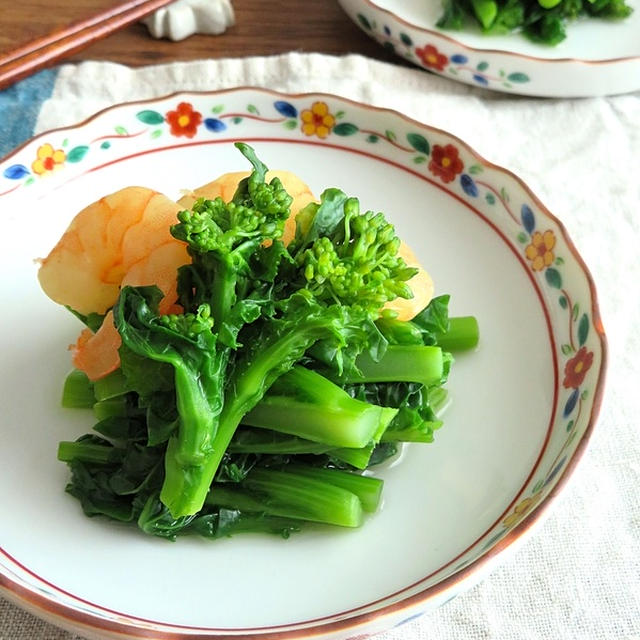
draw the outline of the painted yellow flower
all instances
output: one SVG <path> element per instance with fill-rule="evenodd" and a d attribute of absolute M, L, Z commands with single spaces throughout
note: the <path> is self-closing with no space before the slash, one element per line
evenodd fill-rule
<path fill-rule="evenodd" d="M 328 105 L 324 102 L 314 102 L 310 109 L 303 110 L 301 113 L 302 127 L 302 131 L 308 136 L 316 135 L 322 139 L 326 138 L 335 124 L 336 119 L 329 111 Z"/>
<path fill-rule="evenodd" d="M 534 271 L 540 271 L 552 264 L 555 258 L 553 251 L 556 241 L 553 231 L 548 230 L 543 233 L 537 231 L 532 234 L 531 239 L 531 243 L 526 247 L 525 252 L 526 257 L 530 260 Z"/>
<path fill-rule="evenodd" d="M 537 503 L 541 499 L 542 492 L 540 491 L 530 497 L 526 498 L 516 505 L 512 513 L 503 519 L 503 525 L 508 528 L 512 527 L 520 521 Z"/>
<path fill-rule="evenodd" d="M 46 143 L 38 148 L 36 160 L 32 163 L 31 167 L 34 173 L 38 175 L 44 175 L 62 167 L 66 159 L 66 155 L 64 151 L 60 149 L 55 150 L 51 144 Z"/>

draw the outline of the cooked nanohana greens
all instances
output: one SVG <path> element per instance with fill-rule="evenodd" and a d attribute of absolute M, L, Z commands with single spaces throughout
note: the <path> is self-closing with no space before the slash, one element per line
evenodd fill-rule
<path fill-rule="evenodd" d="M 593 17 L 614 20 L 624 19 L 632 13 L 633 9 L 623 0 L 443 0 L 443 13 L 436 25 L 444 29 L 461 30 L 471 22 L 479 25 L 484 33 L 495 35 L 509 33 L 518 29 L 532 41 L 554 46 L 565 39 L 567 25 L 574 20 Z"/>
<path fill-rule="evenodd" d="M 71 478 L 66 490 L 79 500 L 85 513 L 135 524 L 146 533 L 172 539 L 184 533 L 216 538 L 242 532 L 273 532 L 286 536 L 308 522 L 357 527 L 378 507 L 383 480 L 363 472 L 395 454 L 401 442 L 429 443 L 442 423 L 436 414 L 446 401 L 445 383 L 452 363 L 452 350 L 473 348 L 479 339 L 475 318 L 448 318 L 448 296 L 438 296 L 410 321 L 399 321 L 396 312 L 381 309 L 390 299 L 412 297 L 408 282 L 415 273 L 398 254 L 400 239 L 382 213 L 361 212 L 358 200 L 332 188 L 297 214 L 295 237 L 286 247 L 281 238 L 292 200 L 278 178 L 266 181 L 267 168 L 247 144 L 235 144 L 254 169 L 239 185 L 231 201 L 198 199 L 190 210 L 179 211 L 171 236 L 186 244 L 190 261 L 177 270 L 177 303 L 169 314 L 158 312 L 164 294 L 157 286 L 122 286 L 110 314 L 121 340 L 118 369 L 91 381 L 78 369 L 68 376 L 63 393 L 64 407 L 92 407 L 97 421 L 93 433 L 59 445 L 58 458 L 70 466 Z M 97 316 L 77 313 L 99 331 Z"/>

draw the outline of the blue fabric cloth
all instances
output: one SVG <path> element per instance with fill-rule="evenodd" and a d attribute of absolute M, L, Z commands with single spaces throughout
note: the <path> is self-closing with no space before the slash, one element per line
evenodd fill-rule
<path fill-rule="evenodd" d="M 54 68 L 41 71 L 0 92 L 0 159 L 16 147 L 30 138 L 33 134 L 36 120 L 43 102 L 51 95 L 59 68 Z"/>

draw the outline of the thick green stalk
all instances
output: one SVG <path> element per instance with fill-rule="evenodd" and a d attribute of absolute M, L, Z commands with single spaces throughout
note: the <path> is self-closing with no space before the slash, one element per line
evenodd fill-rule
<path fill-rule="evenodd" d="M 479 340 L 479 329 L 477 319 L 472 316 L 463 316 L 459 317 L 454 317 L 449 319 L 449 327 L 447 331 L 436 336 L 437 343 L 443 350 L 452 352 L 457 351 L 468 350 L 476 347 Z"/>
<path fill-rule="evenodd" d="M 323 454 L 332 450 L 331 446 L 306 440 L 298 437 L 267 430 L 241 429 L 237 430 L 228 448 L 229 453 L 255 453 L 278 454 Z"/>
<path fill-rule="evenodd" d="M 128 415 L 129 411 L 129 405 L 125 396 L 119 396 L 98 402 L 93 405 L 93 409 L 95 417 L 99 421 L 112 417 L 124 417 Z"/>
<path fill-rule="evenodd" d="M 208 504 L 284 517 L 349 527 L 358 527 L 362 523 L 363 515 L 362 504 L 357 494 L 339 485 L 317 477 L 308 477 L 304 474 L 270 469 L 254 469 L 238 487 L 231 488 L 225 485 L 215 485 L 207 498 Z"/>
<path fill-rule="evenodd" d="M 366 469 L 370 463 L 371 457 L 376 445 L 371 443 L 361 448 L 344 448 L 332 449 L 328 454 L 333 458 L 362 470 Z"/>
<path fill-rule="evenodd" d="M 475 15 L 480 22 L 484 30 L 488 30 L 493 24 L 496 18 L 498 11 L 498 7 L 495 0 L 471 0 L 471 4 Z"/>
<path fill-rule="evenodd" d="M 251 412 L 244 416 L 242 423 L 251 426 L 270 429 L 334 447 L 361 448 L 378 439 L 396 414 L 397 410 L 372 405 L 350 398 L 355 406 L 351 407 L 314 404 L 283 396 L 269 396 L 264 398 Z"/>
<path fill-rule="evenodd" d="M 120 396 L 132 391 L 121 369 L 119 368 L 103 378 L 96 380 L 93 384 L 96 401 L 103 401 Z"/>
<path fill-rule="evenodd" d="M 254 427 L 265 428 L 340 448 L 352 448 L 359 449 L 379 440 L 381 435 L 397 413 L 397 409 L 376 406 L 353 398 L 340 387 L 318 373 L 300 366 L 294 366 L 291 370 L 281 376 L 257 405 L 243 419 L 243 423 Z"/>
<path fill-rule="evenodd" d="M 379 505 L 383 487 L 383 480 L 373 477 L 336 469 L 313 467 L 292 464 L 287 467 L 287 472 L 322 481 L 347 490 L 357 495 L 365 512 L 375 512 Z"/>
<path fill-rule="evenodd" d="M 324 313 L 322 317 L 311 316 L 282 332 L 264 332 L 268 336 L 262 347 L 247 363 L 235 370 L 229 382 L 214 444 L 214 450 L 204 463 L 202 482 L 208 489 L 238 426 L 245 415 L 253 409 L 276 379 L 291 368 L 300 357 L 316 340 L 333 333 L 333 320 Z M 206 494 L 206 489 L 203 494 L 203 501 Z M 200 494 L 205 489 L 202 485 Z"/>
<path fill-rule="evenodd" d="M 91 408 L 95 402 L 94 390 L 93 385 L 86 375 L 82 372 L 74 369 L 66 377 L 64 384 L 61 403 L 64 408 Z"/>
<path fill-rule="evenodd" d="M 175 518 L 196 513 L 201 508 L 211 480 L 208 475 L 206 463 L 213 453 L 217 425 L 216 416 L 199 380 L 194 377 L 194 372 L 179 364 L 175 364 L 176 395 L 177 405 L 180 421 L 177 435 L 170 436 L 165 457 L 165 479 L 161 491 L 160 498 Z"/>
<path fill-rule="evenodd" d="M 438 346 L 408 345 L 389 345 L 380 361 L 376 361 L 367 353 L 362 353 L 356 360 L 356 365 L 360 372 L 351 372 L 346 378 L 345 382 L 350 383 L 373 382 L 412 382 L 421 383 L 428 387 L 440 381 L 443 375 L 443 362 L 442 349 Z"/>
<path fill-rule="evenodd" d="M 57 457 L 61 462 L 67 462 L 78 461 L 88 463 L 107 464 L 120 462 L 124 454 L 123 449 L 118 449 L 112 446 L 86 442 L 77 442 L 63 441 L 59 443 Z"/>
<path fill-rule="evenodd" d="M 231 309 L 236 300 L 237 267 L 233 265 L 229 255 L 216 260 L 215 272 L 211 278 L 212 284 L 210 302 L 212 316 L 214 320 L 214 332 L 221 330 L 228 318 Z"/>

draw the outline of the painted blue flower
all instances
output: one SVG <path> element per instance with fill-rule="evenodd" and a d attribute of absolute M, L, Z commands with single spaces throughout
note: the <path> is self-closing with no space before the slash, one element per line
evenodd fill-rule
<path fill-rule="evenodd" d="M 460 182 L 463 190 L 468 196 L 473 197 L 478 197 L 479 193 L 478 187 L 470 175 L 466 174 L 462 174 L 460 178 Z"/>
<path fill-rule="evenodd" d="M 291 103 L 284 101 L 275 101 L 274 104 L 274 108 L 282 115 L 288 118 L 293 118 L 297 117 L 298 113 L 297 109 Z"/>
<path fill-rule="evenodd" d="M 214 118 L 207 118 L 204 122 L 205 127 L 209 130 L 213 132 L 220 132 L 226 130 L 227 126 L 222 120 Z"/>
<path fill-rule="evenodd" d="M 23 165 L 19 164 L 15 164 L 6 168 L 3 172 L 3 176 L 8 179 L 13 180 L 17 180 L 22 178 L 30 174 L 29 169 Z"/>
<path fill-rule="evenodd" d="M 532 210 L 527 204 L 523 204 L 521 208 L 521 217 L 525 230 L 530 234 L 534 231 L 535 227 L 535 218 Z"/>

